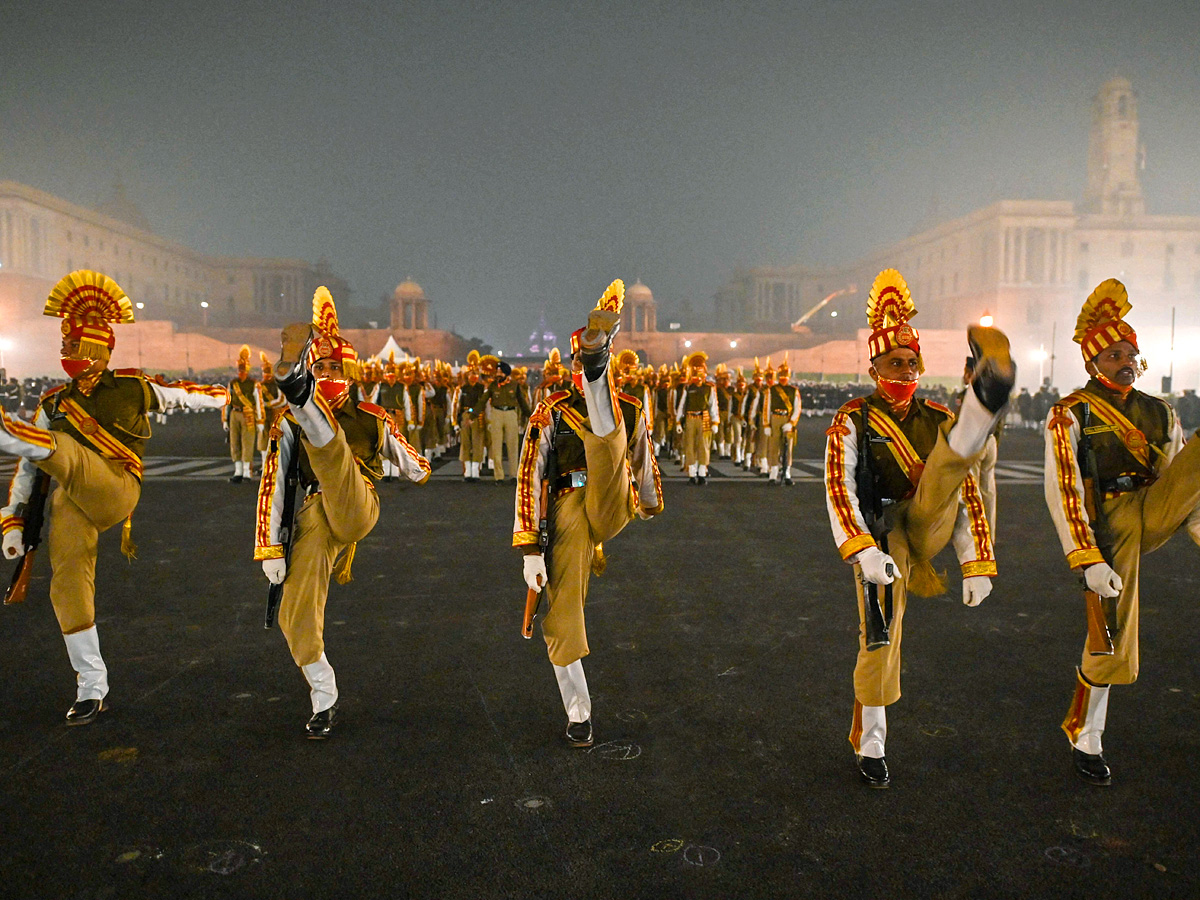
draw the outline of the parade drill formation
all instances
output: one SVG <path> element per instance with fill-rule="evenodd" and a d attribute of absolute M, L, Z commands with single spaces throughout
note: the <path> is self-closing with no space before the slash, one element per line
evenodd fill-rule
<path fill-rule="evenodd" d="M 45 518 L 49 521 L 50 599 L 77 681 L 67 725 L 92 724 L 106 709 L 110 683 L 94 620 L 98 534 L 123 522 L 121 550 L 133 558 L 132 524 L 152 421 L 171 409 L 220 408 L 237 483 L 258 476 L 254 557 L 268 579 L 267 625 L 277 621 L 308 688 L 312 710 L 303 734 L 325 740 L 338 724 L 338 688 L 323 636 L 329 578 L 348 582 L 356 548 L 381 516 L 377 483 L 403 478 L 422 485 L 436 459 L 457 449 L 464 481 L 516 485 L 513 537 L 528 590 L 522 635 L 532 637 L 538 619 L 566 716 L 565 742 L 572 747 L 593 746 L 592 702 L 581 661 L 590 651 L 583 614 L 590 580 L 605 570 L 604 546 L 637 517 L 647 521 L 665 510 L 658 458 L 676 460 L 695 487 L 706 485 L 713 454 L 780 484 L 792 484 L 792 451 L 804 396 L 786 362 L 756 361 L 750 376 L 718 364 L 711 380 L 703 351 L 655 371 L 630 350 L 614 353 L 625 287 L 614 280 L 571 339 L 569 360 L 552 350 L 532 393 L 527 371 L 473 350 L 462 367 L 413 359 L 361 359 L 339 329 L 334 299 L 323 286 L 314 295 L 312 320 L 284 328 L 277 362 L 261 354 L 261 379 L 251 377 L 251 348 L 243 347 L 229 385 L 200 385 L 108 367 L 116 324 L 133 322 L 133 304 L 112 278 L 80 270 L 63 277 L 47 298 L 45 315 L 62 318 L 62 366 L 70 380 L 44 393 L 31 421 L 0 411 L 0 451 L 19 458 L 2 515 L 4 556 L 18 563 L 5 603 L 23 601 Z M 975 608 L 989 595 L 998 570 L 994 549 L 996 440 L 1017 375 L 1006 336 L 993 327 L 971 326 L 966 335 L 965 389 L 957 412 L 916 394 L 924 366 L 913 298 L 900 272 L 881 271 L 867 296 L 871 393 L 842 403 L 825 434 L 826 505 L 836 550 L 852 569 L 859 625 L 849 737 L 860 778 L 871 787 L 888 787 L 886 708 L 900 698 L 901 650 L 906 599 L 946 590 L 930 560 L 949 543 L 960 560 L 963 604 Z M 1085 300 L 1074 334 L 1089 379 L 1083 388 L 1053 402 L 1045 419 L 1045 498 L 1068 565 L 1082 576 L 1081 630 L 1087 635 L 1063 725 L 1076 773 L 1093 785 L 1112 781 L 1101 746 L 1111 684 L 1132 684 L 1138 676 L 1138 578 L 1140 558 L 1182 527 L 1200 544 L 1200 441 L 1187 441 L 1171 406 L 1132 387 L 1143 368 L 1125 286 L 1109 278 Z"/>

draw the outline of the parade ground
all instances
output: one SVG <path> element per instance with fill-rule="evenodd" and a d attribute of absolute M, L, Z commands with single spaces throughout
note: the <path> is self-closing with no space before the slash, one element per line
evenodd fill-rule
<path fill-rule="evenodd" d="M 593 581 L 587 607 L 596 746 L 572 751 L 560 739 L 566 720 L 540 634 L 525 642 L 519 633 L 525 589 L 512 539 L 513 486 L 462 483 L 457 463 L 443 463 L 427 485 L 382 484 L 380 522 L 358 549 L 351 584 L 331 586 L 326 616 L 326 652 L 337 671 L 342 719 L 328 742 L 304 740 L 309 692 L 278 631 L 262 628 L 267 582 L 252 555 L 256 484 L 229 484 L 231 468 L 215 414 L 171 417 L 150 442 L 143 495 L 132 522 L 139 557 L 127 564 L 116 527 L 101 537 L 96 620 L 110 675 L 110 709 L 88 728 L 63 725 L 75 683 L 48 598 L 49 568 L 43 544 L 26 604 L 0 609 L 2 802 L 0 806 L 0 896 L 22 900 L 161 898 L 757 898 L 1196 897 L 1200 891 L 1200 676 L 1195 546 L 1182 533 L 1142 563 L 1141 679 L 1112 691 L 1104 749 L 1114 773 L 1111 787 L 1090 786 L 1074 774 L 1061 722 L 1071 699 L 1085 626 L 1082 590 L 1066 565 L 1042 497 L 1040 433 L 1009 431 L 1001 443 L 997 586 L 980 608 L 965 608 L 953 554 L 936 560 L 950 575 L 947 596 L 912 600 L 905 620 L 903 698 L 888 711 L 891 789 L 874 791 L 860 783 L 849 742 L 857 622 L 850 568 L 839 559 L 830 534 L 819 465 L 827 419 L 802 419 L 795 487 L 776 487 L 719 461 L 707 486 L 693 487 L 664 459 L 666 512 L 650 522 L 635 521 L 608 546 L 608 572 Z"/>

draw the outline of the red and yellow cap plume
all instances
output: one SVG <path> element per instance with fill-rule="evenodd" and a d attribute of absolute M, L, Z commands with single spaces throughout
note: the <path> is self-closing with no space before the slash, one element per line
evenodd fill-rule
<path fill-rule="evenodd" d="M 240 348 L 237 363 L 237 367 L 239 371 L 249 371 L 250 359 L 251 352 L 248 345 L 244 345 Z"/>
<path fill-rule="evenodd" d="M 595 309 L 610 312 L 620 313 L 623 308 L 625 289 L 623 280 L 615 279 L 596 303 Z"/>
<path fill-rule="evenodd" d="M 918 313 L 905 280 L 896 269 L 886 269 L 879 273 L 874 282 L 868 297 L 867 310 L 867 319 L 872 332 L 869 339 L 869 357 L 873 359 L 895 349 L 903 347 L 912 350 L 920 357 L 919 333 L 909 322 Z M 921 371 L 925 367 L 922 360 Z"/>
<path fill-rule="evenodd" d="M 259 352 L 261 366 L 264 376 L 271 376 L 273 377 L 274 365 L 272 361 L 265 352 L 261 351 Z"/>
<path fill-rule="evenodd" d="M 1085 361 L 1090 361 L 1106 348 L 1117 342 L 1126 341 L 1138 349 L 1136 333 L 1124 318 L 1132 309 L 1125 286 L 1120 281 L 1110 278 L 1098 285 L 1085 302 L 1077 320 L 1073 340 L 1081 345 L 1082 354 Z"/>
<path fill-rule="evenodd" d="M 706 352 L 698 350 L 685 357 L 684 362 L 684 369 L 692 375 L 696 375 L 707 372 L 707 362 L 708 356 Z"/>
<path fill-rule="evenodd" d="M 88 270 L 77 270 L 67 275 L 56 284 L 47 299 L 44 311 L 45 315 L 64 319 L 62 333 L 66 339 L 79 341 L 81 355 L 94 359 L 107 359 L 115 343 L 115 337 L 110 323 L 134 323 L 133 304 L 117 283 L 104 274 Z"/>
<path fill-rule="evenodd" d="M 357 353 L 351 343 L 340 336 L 337 313 L 333 299 L 327 287 L 319 286 L 314 294 L 312 323 L 318 334 L 312 345 L 309 357 L 309 365 L 320 359 L 327 358 L 335 359 L 341 362 L 344 376 L 351 380 L 359 380 L 360 374 Z"/>

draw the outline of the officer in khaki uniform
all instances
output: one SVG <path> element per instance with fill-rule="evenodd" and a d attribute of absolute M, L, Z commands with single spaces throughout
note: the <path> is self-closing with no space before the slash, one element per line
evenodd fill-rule
<path fill-rule="evenodd" d="M 1088 614 L 1089 637 L 1076 672 L 1075 693 L 1062 726 L 1071 743 L 1075 772 L 1093 784 L 1110 784 L 1111 771 L 1101 752 L 1111 684 L 1133 684 L 1139 673 L 1139 575 L 1141 556 L 1158 548 L 1184 523 L 1193 541 L 1200 543 L 1200 441 L 1194 437 L 1184 444 L 1182 428 L 1171 405 L 1132 387 L 1141 370 L 1137 334 L 1125 319 L 1131 308 L 1124 284 L 1108 278 L 1089 296 L 1078 318 L 1074 339 L 1080 346 L 1090 381 L 1051 408 L 1045 431 L 1045 497 L 1069 566 L 1083 575 L 1090 598 Z M 1092 451 L 1081 459 L 1080 440 L 1086 435 Z"/>
<path fill-rule="evenodd" d="M 735 465 L 741 465 L 744 460 L 745 423 L 744 412 L 747 389 L 747 383 L 741 367 L 739 366 L 730 399 L 730 443 L 732 460 Z"/>
<path fill-rule="evenodd" d="M 732 419 L 733 387 L 732 389 L 730 372 L 725 364 L 719 363 L 715 371 L 715 378 L 719 418 L 718 429 L 714 441 L 720 459 L 729 459 L 731 455 Z"/>
<path fill-rule="evenodd" d="M 583 618 L 590 574 L 603 572 L 602 543 L 614 537 L 637 515 L 647 519 L 664 509 L 659 473 L 650 445 L 645 418 L 636 398 L 618 393 L 609 364 L 611 341 L 619 326 L 624 287 L 620 280 L 612 283 L 588 318 L 588 327 L 572 334 L 572 378 L 565 389 L 548 395 L 534 410 L 522 449 L 516 494 L 513 545 L 524 552 L 523 573 L 529 589 L 544 593 L 542 630 L 568 719 L 566 741 L 575 748 L 593 745 L 591 700 L 581 661 L 590 652 Z M 550 515 L 552 540 L 548 564 L 538 548 L 542 485 L 551 448 L 556 458 Z"/>
<path fill-rule="evenodd" d="M 719 426 L 719 417 L 716 386 L 707 380 L 707 354 L 703 351 L 698 351 L 686 357 L 685 364 L 689 379 L 679 392 L 676 408 L 676 434 L 682 437 L 683 461 L 689 475 L 689 483 L 695 485 L 706 485 L 712 439 Z"/>
<path fill-rule="evenodd" d="M 766 437 L 762 433 L 762 426 L 752 413 L 759 408 L 766 390 L 764 382 L 764 373 L 760 365 L 759 359 L 755 357 L 751 383 L 743 397 L 741 409 L 744 425 L 742 466 L 744 471 L 749 471 L 756 466 L 765 466 L 765 445 Z M 759 474 L 764 478 L 769 473 L 769 469 L 763 467 Z M 762 453 L 758 452 L 761 444 Z"/>
<path fill-rule="evenodd" d="M 250 361 L 250 347 L 244 344 L 239 351 L 236 377 L 230 381 L 228 388 L 229 401 L 221 412 L 222 424 L 229 437 L 231 458 L 234 464 L 234 472 L 230 479 L 231 483 L 240 483 L 243 479 L 252 477 L 253 454 L 256 448 L 256 400 L 257 382 L 249 375 Z"/>
<path fill-rule="evenodd" d="M 790 370 L 786 357 L 775 373 L 767 366 L 767 386 L 755 399 L 750 415 L 758 422 L 765 439 L 765 455 L 768 466 L 768 479 L 790 486 L 794 483 L 791 475 L 792 457 L 795 440 L 795 429 L 801 413 L 801 397 L 797 388 L 789 384 Z M 786 440 L 786 460 L 781 470 L 780 458 Z"/>
<path fill-rule="evenodd" d="M 512 378 L 512 369 L 509 363 L 496 359 L 497 370 L 483 397 L 483 404 L 490 404 L 488 415 L 489 442 L 495 483 L 502 483 L 505 479 L 504 453 L 507 449 L 507 462 L 514 483 L 516 478 L 519 421 L 522 415 L 529 416 L 528 399 Z"/>
<path fill-rule="evenodd" d="M 404 434 L 404 385 L 399 382 L 400 367 L 395 360 L 394 351 L 389 351 L 388 360 L 384 363 L 377 402 L 389 415 L 398 429 Z M 385 457 L 383 461 L 384 482 L 392 482 L 397 476 L 398 471 L 391 461 Z"/>
<path fill-rule="evenodd" d="M 260 351 L 262 378 L 257 386 L 256 399 L 257 439 L 257 448 L 262 455 L 264 460 L 269 446 L 269 433 L 277 418 L 282 415 L 286 407 L 286 401 L 274 378 L 274 366 L 266 354 Z"/>
<path fill-rule="evenodd" d="M 137 369 L 109 370 L 107 366 L 115 340 L 111 324 L 134 322 L 133 305 L 118 285 L 100 272 L 74 271 L 55 284 L 43 313 L 63 319 L 62 366 L 71 381 L 44 394 L 32 424 L 0 416 L 0 451 L 20 457 L 9 491 L 8 503 L 1 511 L 4 556 L 15 560 L 27 551 L 24 527 L 30 504 L 39 502 L 35 494 L 40 471 L 58 483 L 48 500 L 51 601 L 77 678 L 77 697 L 66 716 L 69 725 L 89 724 L 105 707 L 109 675 L 100 651 L 95 619 L 95 570 L 98 535 L 124 520 L 122 551 L 132 560 L 131 515 L 140 497 L 143 452 L 150 435 L 149 415 L 171 408 L 218 409 L 227 402 L 226 388 L 218 385 L 169 384 L 161 378 L 148 378 Z"/>
<path fill-rule="evenodd" d="M 877 388 L 872 395 L 850 401 L 839 410 L 826 434 L 825 479 L 829 519 L 840 556 L 854 566 L 859 620 L 859 649 L 853 678 L 855 701 L 850 739 L 862 779 L 872 787 L 888 787 L 890 777 L 885 759 L 886 707 L 900 698 L 902 624 L 908 593 L 929 597 L 945 590 L 930 561 L 952 539 L 962 569 L 964 605 L 975 607 L 991 592 L 996 567 L 986 515 L 969 470 L 981 455 L 995 422 L 1003 415 L 1016 375 L 1005 336 L 995 329 L 971 326 L 967 338 L 978 365 L 957 422 L 947 408 L 914 396 L 923 367 L 917 330 L 909 323 L 917 311 L 901 273 L 891 268 L 878 275 L 868 297 L 870 375 Z M 863 584 L 873 585 L 885 618 L 891 606 L 890 644 L 867 649 Z M 858 468 L 867 463 L 881 511 L 881 530 L 872 533 L 858 495 Z"/>
<path fill-rule="evenodd" d="M 475 484 L 479 481 L 484 449 L 484 395 L 487 389 L 480 379 L 479 363 L 480 357 L 476 350 L 469 352 L 465 375 L 466 383 L 461 386 L 455 395 L 454 410 L 460 433 L 460 456 L 464 469 L 464 481 Z"/>
<path fill-rule="evenodd" d="M 357 542 L 369 535 L 379 516 L 379 502 L 374 483 L 383 476 L 382 459 L 387 458 L 410 480 L 423 484 L 431 474 L 429 464 L 400 435 L 395 424 L 380 406 L 350 399 L 350 382 L 358 376 L 358 360 L 352 344 L 340 337 L 336 311 L 328 288 L 318 287 L 313 299 L 313 323 L 292 324 L 283 331 L 276 377 L 290 407 L 276 429 L 258 494 L 255 553 L 269 581 L 284 587 L 277 619 L 296 663 L 309 683 L 313 714 L 304 728 L 309 739 L 325 739 L 335 726 L 338 691 L 334 670 L 326 658 L 323 636 L 325 606 L 331 573 L 342 583 L 348 582 Z M 290 558 L 280 538 L 288 468 L 295 453 L 299 455 L 299 476 L 306 496 L 296 512 Z"/>

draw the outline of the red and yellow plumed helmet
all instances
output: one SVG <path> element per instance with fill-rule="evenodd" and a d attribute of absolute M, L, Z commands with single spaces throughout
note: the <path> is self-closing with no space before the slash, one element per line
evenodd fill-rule
<path fill-rule="evenodd" d="M 548 357 L 543 366 L 543 378 L 552 373 L 556 373 L 562 367 L 560 350 L 556 347 L 549 351 Z"/>
<path fill-rule="evenodd" d="M 775 375 L 775 370 L 771 363 L 769 355 L 766 360 L 766 366 L 763 373 L 767 378 L 773 379 Z"/>
<path fill-rule="evenodd" d="M 104 274 L 88 270 L 77 270 L 62 278 L 53 288 L 46 301 L 44 315 L 63 318 L 62 333 L 67 340 L 79 340 L 81 356 L 93 359 L 108 359 L 116 340 L 110 323 L 134 323 L 133 304 L 116 282 Z"/>
<path fill-rule="evenodd" d="M 759 359 L 756 355 L 754 361 L 753 378 L 757 379 L 762 377 L 763 373 Z"/>
<path fill-rule="evenodd" d="M 340 335 L 337 313 L 333 299 L 327 287 L 321 286 L 316 289 L 313 298 L 313 317 L 312 324 L 318 333 L 309 353 L 309 366 L 320 359 L 329 358 L 338 360 L 342 364 L 343 374 L 348 380 L 358 380 L 360 376 L 358 356 L 352 344 Z"/>
<path fill-rule="evenodd" d="M 473 349 L 468 352 L 466 365 L 467 369 L 473 371 L 478 372 L 480 364 L 481 356 L 477 349 Z"/>
<path fill-rule="evenodd" d="M 273 378 L 274 372 L 274 365 L 266 353 L 261 350 L 259 354 L 261 367 L 264 377 L 269 377 Z"/>
<path fill-rule="evenodd" d="M 785 353 L 785 357 L 776 371 L 777 376 L 786 376 L 790 378 L 790 369 L 786 351 Z"/>
<path fill-rule="evenodd" d="M 629 374 L 632 369 L 635 375 L 640 361 L 636 351 L 627 348 L 618 353 L 615 360 L 615 371 L 622 375 Z"/>
<path fill-rule="evenodd" d="M 1077 320 L 1073 340 L 1081 345 L 1082 354 L 1085 361 L 1090 361 L 1106 348 L 1117 342 L 1126 341 L 1138 349 L 1136 331 L 1123 319 L 1132 309 L 1125 286 L 1120 281 L 1110 278 L 1098 285 L 1085 302 Z"/>
<path fill-rule="evenodd" d="M 594 305 L 593 311 L 602 311 L 620 313 L 623 307 L 625 289 L 624 282 L 620 279 L 614 279 Z M 579 328 L 570 335 L 570 352 L 572 357 L 579 353 L 581 346 L 581 338 L 585 328 Z"/>
<path fill-rule="evenodd" d="M 689 376 L 707 372 L 707 361 L 708 357 L 707 353 L 702 350 L 698 350 L 684 357 L 683 366 L 684 370 L 688 372 Z"/>
<path fill-rule="evenodd" d="M 249 372 L 251 352 L 249 345 L 242 345 L 239 351 L 237 362 L 237 368 L 239 372 Z"/>
<path fill-rule="evenodd" d="M 480 357 L 479 362 L 479 366 L 483 375 L 492 376 L 498 371 L 500 362 L 499 358 L 492 354 L 487 354 Z"/>
<path fill-rule="evenodd" d="M 919 333 L 909 322 L 917 313 L 907 283 L 898 270 L 889 268 L 882 271 L 876 278 L 869 293 L 866 312 L 868 323 L 872 331 L 868 341 L 870 359 L 874 359 L 892 350 L 904 347 L 917 353 L 920 371 L 924 373 L 924 364 L 920 356 Z"/>

